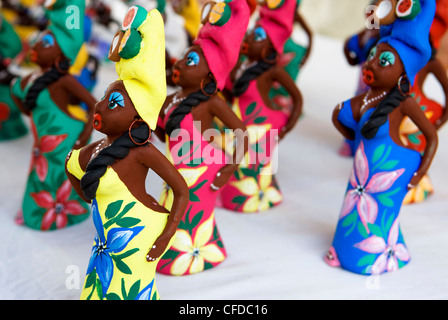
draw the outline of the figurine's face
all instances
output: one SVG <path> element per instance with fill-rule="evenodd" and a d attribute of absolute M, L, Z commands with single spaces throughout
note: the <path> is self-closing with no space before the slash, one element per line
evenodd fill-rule
<path fill-rule="evenodd" d="M 202 50 L 199 46 L 193 44 L 186 52 L 183 58 L 175 62 L 173 66 L 173 74 L 172 79 L 175 84 L 183 88 L 200 88 L 201 82 L 204 79 L 209 79 L 208 75 L 210 71 L 209 67 Z M 208 81 L 203 83 L 204 85 L 208 83 Z"/>
<path fill-rule="evenodd" d="M 63 54 L 53 34 L 48 29 L 41 34 L 36 42 L 32 45 L 30 53 L 30 60 L 38 65 L 43 69 L 52 67 L 58 58 L 62 58 Z"/>
<path fill-rule="evenodd" d="M 97 103 L 94 108 L 94 122 L 93 124 L 94 128 L 100 132 L 105 134 L 110 137 L 118 137 L 128 130 L 131 124 L 135 119 L 138 114 L 128 94 L 122 81 L 116 81 L 108 87 L 102 100 Z"/>
<path fill-rule="evenodd" d="M 372 88 L 390 89 L 397 85 L 399 79 L 405 72 L 401 59 L 395 49 L 386 43 L 381 43 L 373 48 L 372 49 L 367 60 L 363 66 L 363 79 L 366 84 Z"/>
<path fill-rule="evenodd" d="M 248 33 L 246 35 L 243 41 L 242 47 L 241 51 L 251 60 L 261 60 L 263 57 L 263 51 L 267 52 L 271 52 L 271 50 L 274 50 L 271 42 L 264 28 L 260 26 L 255 26 L 255 28 Z"/>

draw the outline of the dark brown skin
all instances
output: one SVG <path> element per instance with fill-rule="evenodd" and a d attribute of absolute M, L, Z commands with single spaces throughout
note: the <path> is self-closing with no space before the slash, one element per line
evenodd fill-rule
<path fill-rule="evenodd" d="M 175 82 L 181 89 L 177 92 L 167 97 L 159 116 L 164 119 L 166 109 L 170 104 L 177 93 L 179 98 L 185 97 L 194 92 L 200 90 L 202 80 L 204 88 L 211 80 L 210 70 L 202 50 L 198 45 L 193 45 L 187 51 L 185 57 L 175 62 L 173 69 L 179 71 L 179 78 Z M 212 128 L 213 120 L 216 117 L 230 129 L 235 131 L 240 130 L 246 133 L 246 127 L 222 99 L 215 94 L 207 101 L 201 103 L 192 109 L 191 113 L 193 117 L 194 121 L 200 121 L 201 125 L 200 129 L 202 134 L 207 130 Z M 237 141 L 236 145 L 237 147 L 233 154 L 233 160 L 231 164 L 226 164 L 219 172 L 212 184 L 220 189 L 227 182 L 238 167 L 248 149 L 248 137 L 244 134 L 243 141 Z M 187 55 L 193 51 L 197 52 L 200 58 L 198 65 L 187 65 Z M 165 141 L 165 133 L 159 126 L 155 132 L 161 141 Z"/>
<path fill-rule="evenodd" d="M 65 113 L 72 118 L 75 118 L 70 113 L 68 109 L 69 104 L 84 102 L 88 108 L 88 119 L 73 148 L 78 149 L 86 145 L 90 137 L 93 130 L 92 124 L 93 118 L 93 111 L 96 101 L 87 89 L 82 86 L 76 78 L 69 74 L 66 74 L 47 88 L 54 103 Z M 41 68 L 26 77 L 21 81 L 21 88 L 24 89 L 32 77 L 44 73 L 60 61 L 65 58 L 55 38 L 55 45 L 50 47 L 44 47 L 42 40 L 35 43 L 31 50 L 31 54 L 32 60 Z M 24 107 L 21 100 L 12 94 L 13 99 L 23 113 L 29 116 L 31 115 Z M 48 30 L 41 35 L 51 34 L 52 33 Z"/>
<path fill-rule="evenodd" d="M 382 43 L 377 46 L 377 51 L 375 56 L 364 64 L 363 70 L 369 70 L 373 72 L 374 78 L 373 82 L 368 85 L 372 88 L 367 92 L 355 97 L 351 101 L 352 110 L 355 120 L 359 121 L 363 114 L 368 110 L 377 107 L 379 100 L 367 105 L 361 113 L 361 107 L 363 103 L 363 99 L 366 94 L 370 93 L 369 97 L 374 97 L 379 95 L 384 91 L 389 92 L 398 83 L 398 79 L 404 74 L 404 67 L 396 51 L 386 43 Z M 438 137 L 436 129 L 426 117 L 414 99 L 409 97 L 402 102 L 389 116 L 390 130 L 390 135 L 393 141 L 398 145 L 405 147 L 400 139 L 399 132 L 400 125 L 406 116 L 410 118 L 424 135 L 427 142 L 426 149 L 419 168 L 413 178 L 411 179 L 409 188 L 415 187 L 425 174 L 430 166 L 436 152 L 438 144 Z M 335 127 L 344 137 L 350 140 L 354 140 L 354 132 L 338 121 L 338 116 L 341 108 L 341 104 L 334 109 L 332 120 Z M 386 66 L 379 65 L 379 56 L 386 51 L 394 53 L 395 57 L 395 64 Z"/>
<path fill-rule="evenodd" d="M 114 163 L 111 167 L 117 174 L 122 182 L 126 185 L 133 196 L 140 202 L 151 210 L 168 214 L 168 220 L 165 228 L 154 243 L 149 245 L 150 249 L 148 253 L 147 261 L 151 262 L 160 257 L 168 246 L 169 242 L 174 235 L 185 211 L 189 197 L 189 192 L 185 180 L 161 152 L 154 145 L 149 144 L 141 147 L 132 148 L 127 156 L 123 159 Z M 135 118 L 139 116 L 126 90 L 122 81 L 116 81 L 110 85 L 103 100 L 95 104 L 95 113 L 100 114 L 102 119 L 100 132 L 106 135 L 104 145 L 108 145 L 128 130 Z M 149 168 L 157 174 L 173 189 L 174 198 L 173 205 L 170 212 L 162 206 L 150 195 L 146 191 L 145 183 Z M 86 146 L 81 150 L 79 160 L 81 168 L 85 171 L 95 149 L 102 141 L 100 140 Z M 119 92 L 124 96 L 125 107 L 108 108 L 109 97 L 112 92 Z M 86 201 L 80 186 L 80 181 L 66 170 L 67 175 L 79 196 Z"/>
<path fill-rule="evenodd" d="M 447 104 L 448 106 L 448 78 L 445 70 L 440 60 L 436 59 L 431 59 L 428 63 L 417 75 L 415 84 L 421 89 L 423 94 L 423 86 L 426 79 L 429 74 L 433 74 L 441 86 L 445 96 L 445 103 L 442 116 L 435 124 L 436 130 L 438 130 L 445 124 L 448 119 Z"/>
<path fill-rule="evenodd" d="M 302 107 L 303 101 L 301 93 L 293 80 L 283 68 L 278 66 L 273 66 L 257 78 L 257 87 L 264 102 L 267 107 L 273 109 L 277 109 L 272 103 L 269 97 L 269 92 L 274 82 L 277 82 L 284 87 L 291 97 L 293 101 L 293 106 L 290 117 L 286 125 L 279 134 L 279 140 L 283 139 L 287 133 L 291 131 L 295 126 L 302 113 Z M 250 63 L 250 62 L 262 60 L 264 55 L 275 50 L 269 38 L 259 41 L 255 40 L 254 31 L 246 34 L 244 41 L 246 49 L 245 53 Z"/>

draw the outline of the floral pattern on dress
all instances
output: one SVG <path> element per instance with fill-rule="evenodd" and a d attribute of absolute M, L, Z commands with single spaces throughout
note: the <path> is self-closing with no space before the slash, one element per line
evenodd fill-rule
<path fill-rule="evenodd" d="M 109 204 L 104 214 L 106 221 L 102 220 L 96 199 L 92 200 L 92 215 L 95 228 L 97 232 L 94 242 L 88 267 L 84 290 L 91 288 L 90 294 L 85 298 L 89 300 L 95 292 L 99 299 L 116 300 L 145 300 L 157 298 L 157 293 L 153 291 L 154 279 L 144 288 L 140 289 L 141 281 L 138 280 L 131 284 L 126 282 L 123 276 L 132 274 L 132 268 L 127 264 L 126 259 L 141 250 L 137 247 L 132 247 L 131 243 L 133 239 L 143 231 L 144 226 L 136 226 L 142 220 L 132 217 L 126 217 L 126 215 L 134 206 L 136 202 L 127 203 L 123 208 L 123 201 L 121 200 Z M 109 288 L 114 276 L 121 277 L 121 292 L 110 292 Z"/>
<path fill-rule="evenodd" d="M 221 263 L 225 258 L 225 256 L 217 243 L 210 242 L 210 239 L 213 239 L 214 225 L 214 214 L 212 214 L 209 219 L 199 225 L 194 236 L 184 229 L 180 229 L 177 231 L 175 240 L 171 248 L 179 252 L 179 253 L 171 265 L 171 274 L 176 275 L 182 275 L 186 273 L 191 274 L 197 273 L 203 271 L 206 263 Z"/>
<path fill-rule="evenodd" d="M 340 219 L 341 219 L 350 214 L 356 205 L 356 208 L 362 223 L 366 229 L 367 232 L 369 232 L 368 224 L 373 224 L 376 220 L 378 213 L 378 203 L 372 195 L 376 193 L 380 193 L 388 190 L 403 173 L 405 170 L 401 168 L 393 171 L 375 173 L 368 182 L 369 174 L 369 164 L 364 151 L 364 145 L 362 140 L 355 154 L 354 165 L 349 180 L 349 182 L 352 188 L 347 192 L 344 200 Z"/>
<path fill-rule="evenodd" d="M 80 215 L 84 214 L 88 211 L 75 200 L 69 200 L 69 197 L 72 191 L 72 186 L 69 180 L 65 180 L 63 184 L 57 189 L 55 199 L 51 194 L 51 193 L 45 190 L 30 194 L 31 196 L 39 207 L 46 209 L 42 219 L 41 230 L 49 230 L 51 226 L 55 223 L 57 229 L 63 228 L 67 225 L 68 219 L 68 215 Z"/>
<path fill-rule="evenodd" d="M 380 274 L 386 271 L 391 272 L 398 270 L 399 266 L 399 261 L 407 262 L 411 259 L 407 248 L 401 243 L 397 243 L 399 235 L 399 229 L 398 218 L 393 223 L 386 242 L 382 236 L 372 235 L 366 239 L 354 245 L 357 248 L 368 253 L 374 254 L 376 258 L 371 268 L 370 272 L 373 274 Z M 367 256 L 367 260 L 371 257 Z M 380 256 L 376 257 L 377 253 Z"/>
<path fill-rule="evenodd" d="M 278 137 L 279 130 L 286 124 L 288 116 L 286 112 L 271 109 L 265 106 L 256 87 L 256 81 L 252 81 L 247 91 L 239 98 L 235 98 L 233 109 L 236 109 L 247 129 L 249 141 L 249 148 L 244 160 L 226 185 L 222 188 L 221 195 L 221 205 L 225 208 L 236 212 L 247 213 L 261 212 L 278 205 L 283 202 L 283 196 L 278 185 L 275 175 L 273 164 L 276 160 L 277 155 Z M 249 101 L 252 97 L 255 101 Z"/>
<path fill-rule="evenodd" d="M 52 152 L 67 138 L 68 134 L 54 135 L 45 135 L 40 138 L 38 137 L 35 125 L 33 121 L 31 121 L 31 129 L 35 142 L 33 147 L 31 165 L 30 171 L 35 169 L 36 173 L 38 177 L 41 182 L 45 181 L 48 173 L 48 161 L 45 155 Z"/>
<path fill-rule="evenodd" d="M 325 262 L 331 266 L 342 268 L 358 274 L 368 275 L 394 271 L 406 265 L 410 260 L 410 256 L 400 229 L 398 219 L 403 201 L 408 191 L 408 186 L 421 161 L 421 155 L 416 151 L 398 144 L 390 137 L 388 121 L 380 127 L 374 139 L 366 139 L 360 131 L 374 109 L 368 110 L 358 122 L 354 120 L 350 100 L 343 103 L 338 119 L 341 123 L 355 132 L 354 146 L 356 146 L 354 155 L 353 164 L 332 244 L 324 258 Z"/>
<path fill-rule="evenodd" d="M 180 137 L 179 139 L 167 137 L 167 157 L 183 177 L 189 189 L 189 200 L 185 214 L 178 226 L 174 240 L 171 246 L 158 262 L 157 269 L 159 273 L 178 276 L 196 273 L 215 267 L 226 259 L 227 254 L 216 224 L 214 210 L 219 192 L 211 190 L 211 185 L 217 173 L 227 162 L 225 151 L 208 142 L 195 126 L 192 113 L 185 116 L 181 123 L 181 129 L 189 135 L 190 139 Z M 172 189 L 165 184 L 161 194 L 160 203 L 170 210 L 174 199 Z M 169 118 L 168 113 L 165 117 L 165 121 Z"/>

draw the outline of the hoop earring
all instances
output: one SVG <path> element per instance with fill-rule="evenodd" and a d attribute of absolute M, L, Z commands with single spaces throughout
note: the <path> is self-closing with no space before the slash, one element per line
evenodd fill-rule
<path fill-rule="evenodd" d="M 62 74 L 67 74 L 69 70 L 69 64 L 67 60 L 64 60 L 60 58 L 60 56 L 59 55 L 56 59 L 55 64 L 54 64 L 57 71 Z M 63 67 L 61 67 L 61 63 L 65 63 L 67 64 Z"/>
<path fill-rule="evenodd" d="M 142 143 L 138 143 L 134 140 L 132 136 L 131 131 L 132 130 L 135 123 L 138 122 L 142 122 L 147 123 L 144 120 L 140 119 L 135 119 L 131 124 L 128 130 L 129 136 L 132 142 L 137 145 L 140 146 L 145 144 L 149 142 L 151 135 L 151 131 L 148 125 L 149 130 L 149 134 L 147 140 Z"/>
<path fill-rule="evenodd" d="M 279 58 L 279 56 L 274 49 L 272 49 L 272 53 L 274 53 L 274 58 L 272 59 L 267 59 L 268 55 L 266 53 L 269 48 L 267 47 L 266 47 L 262 49 L 261 53 L 261 57 L 263 61 L 269 64 L 276 64 L 278 62 Z"/>
<path fill-rule="evenodd" d="M 209 97 L 213 96 L 217 93 L 218 89 L 216 85 L 215 90 L 212 94 L 207 94 L 204 89 L 204 77 L 201 81 L 200 87 L 201 91 L 204 95 Z M 211 73 L 209 73 L 209 77 L 216 83 L 216 81 L 214 77 Z"/>
<path fill-rule="evenodd" d="M 408 77 L 407 79 L 407 75 L 402 75 L 398 80 L 398 88 L 401 94 L 404 96 L 408 95 L 411 89 L 410 83 Z M 404 82 L 402 81 L 406 81 L 408 83 L 409 87 L 408 91 L 404 93 L 401 87 Z"/>

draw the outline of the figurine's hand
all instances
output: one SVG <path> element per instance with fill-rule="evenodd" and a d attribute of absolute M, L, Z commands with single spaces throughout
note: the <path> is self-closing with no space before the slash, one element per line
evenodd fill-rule
<path fill-rule="evenodd" d="M 408 185 L 408 190 L 409 190 L 417 186 L 421 179 L 424 177 L 425 173 L 415 172 L 409 184 Z"/>
<path fill-rule="evenodd" d="M 282 140 L 294 127 L 294 125 L 288 124 L 280 130 L 278 134 L 278 140 Z"/>
<path fill-rule="evenodd" d="M 149 251 L 148 252 L 146 258 L 147 262 L 153 262 L 157 259 L 163 254 L 167 247 L 172 237 L 173 236 L 161 234 L 156 240 Z"/>
<path fill-rule="evenodd" d="M 438 119 L 434 124 L 435 129 L 438 131 L 444 124 L 441 119 Z"/>
<path fill-rule="evenodd" d="M 285 127 L 283 127 L 278 134 L 277 139 L 279 141 L 281 140 L 286 136 L 287 132 L 287 128 Z"/>
<path fill-rule="evenodd" d="M 226 171 L 222 170 L 216 174 L 215 178 L 210 186 L 211 190 L 216 191 L 217 191 L 227 183 L 233 173 L 233 171 L 225 170 Z"/>

